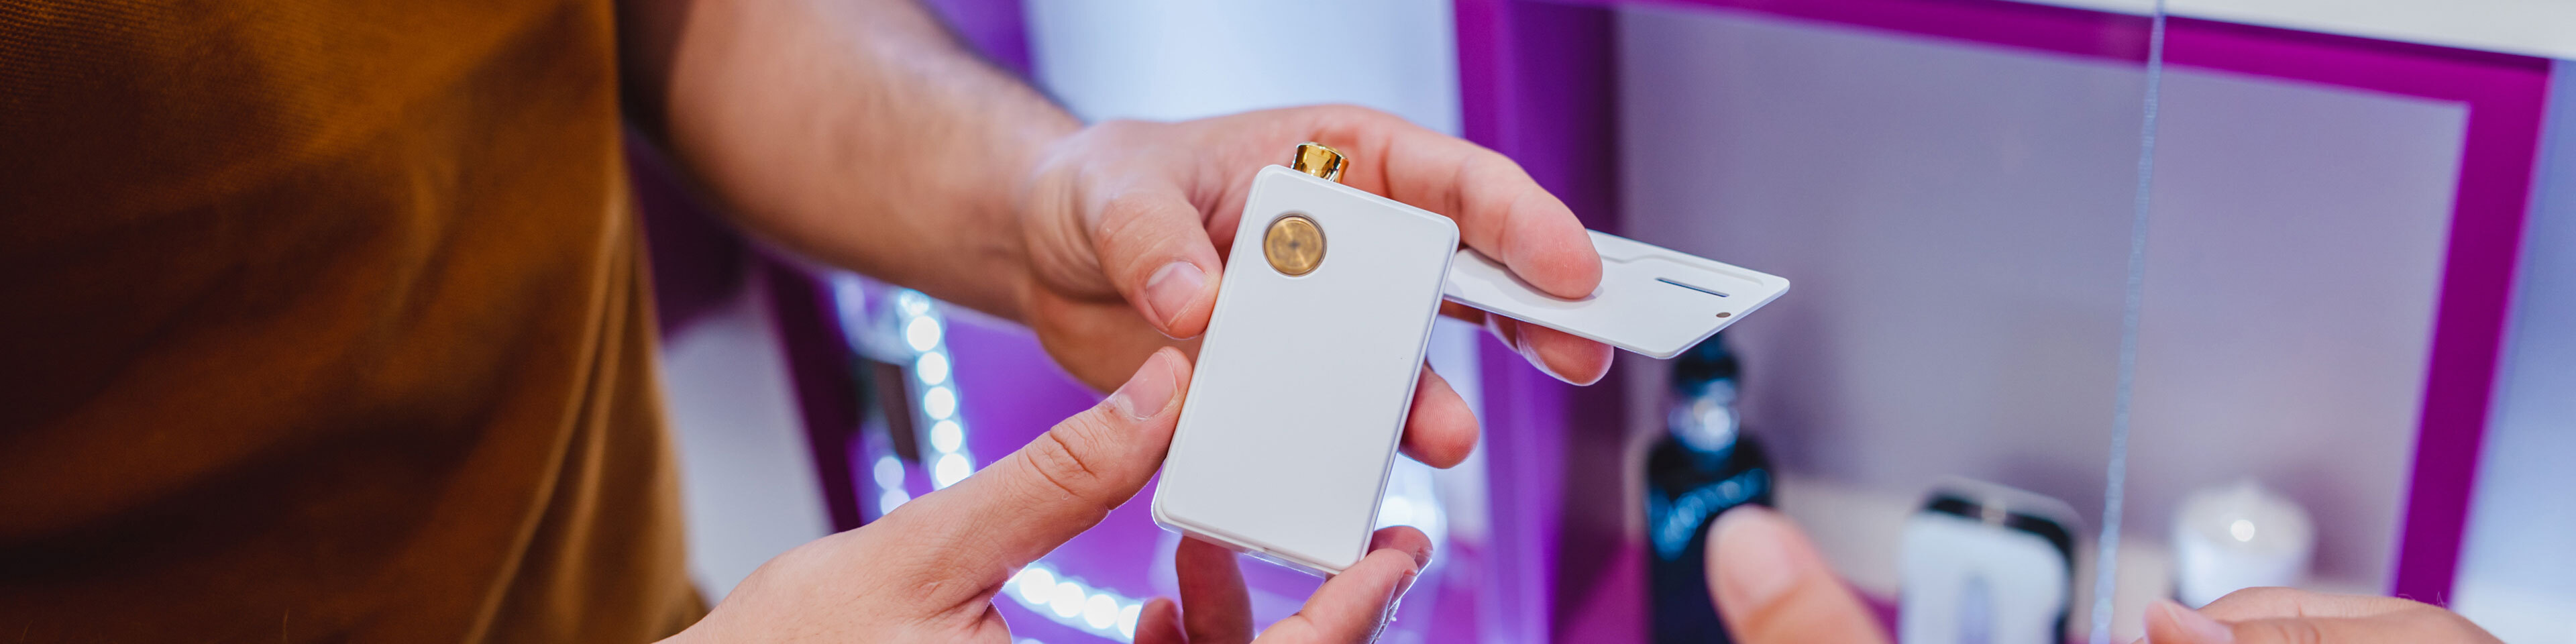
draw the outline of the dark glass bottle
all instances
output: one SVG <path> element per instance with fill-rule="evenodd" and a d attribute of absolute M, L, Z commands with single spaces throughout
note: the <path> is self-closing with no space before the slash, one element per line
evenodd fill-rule
<path fill-rule="evenodd" d="M 1725 348 L 1721 335 L 1702 342 L 1675 359 L 1666 433 L 1650 451 L 1645 468 L 1652 639 L 1659 644 L 1730 642 L 1708 592 L 1705 561 L 1707 532 L 1717 515 L 1742 504 L 1772 505 L 1771 469 L 1758 442 L 1743 432 L 1737 409 L 1740 368 L 1736 357 Z"/>

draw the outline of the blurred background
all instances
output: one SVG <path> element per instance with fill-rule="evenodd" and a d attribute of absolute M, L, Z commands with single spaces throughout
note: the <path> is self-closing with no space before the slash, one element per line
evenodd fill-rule
<path fill-rule="evenodd" d="M 960 37 L 1088 119 L 1187 119 L 1267 107 L 1337 102 L 1378 108 L 1512 155 L 1596 229 L 1791 278 L 1794 291 L 1696 351 L 1670 362 L 1625 355 L 1613 377 L 1590 389 L 1560 385 L 1471 327 L 1443 322 L 1431 361 L 1478 408 L 1487 431 L 1476 458 L 1453 470 L 1400 466 L 1380 523 L 1418 525 L 1441 546 L 1387 642 L 1710 641 L 1716 618 L 1692 595 L 1705 521 L 1737 503 L 1773 504 L 1800 521 L 1905 642 L 2129 641 L 2152 598 L 2198 604 L 2234 588 L 2265 584 L 2406 596 L 2456 609 L 2511 643 L 2576 642 L 2576 397 L 2576 32 L 2576 5 L 2522 2 L 2001 0 L 1362 1 L 934 0 Z M 668 400 L 680 435 L 695 579 L 716 598 L 772 555 L 946 486 L 1099 398 L 1054 368 L 1027 331 L 898 288 L 801 265 L 725 235 L 637 151 L 667 340 Z M 1141 498 L 1024 573 L 999 602 L 1023 642 L 1123 641 L 1142 598 L 1172 594 L 1172 535 L 1153 526 Z M 1264 564 L 1246 564 L 1263 624 L 1292 611 L 1318 580 Z"/>

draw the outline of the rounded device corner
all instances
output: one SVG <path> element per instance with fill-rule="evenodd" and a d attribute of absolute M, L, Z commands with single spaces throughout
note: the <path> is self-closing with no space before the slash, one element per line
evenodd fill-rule
<path fill-rule="evenodd" d="M 1167 512 L 1163 495 L 1157 493 L 1149 504 L 1149 513 L 1153 521 L 1162 528 L 1187 535 L 1194 533 L 1186 525 L 1176 520 Z"/>

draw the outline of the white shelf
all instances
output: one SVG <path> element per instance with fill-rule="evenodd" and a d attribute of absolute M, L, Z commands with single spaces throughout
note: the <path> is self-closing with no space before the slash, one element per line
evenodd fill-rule
<path fill-rule="evenodd" d="M 2171 0 L 2166 4 L 2169 15 L 2370 38 L 2563 59 L 2576 59 L 2576 2 L 2558 0 Z M 2152 12 L 2153 0 L 2023 0 L 2035 3 L 2144 15 Z"/>

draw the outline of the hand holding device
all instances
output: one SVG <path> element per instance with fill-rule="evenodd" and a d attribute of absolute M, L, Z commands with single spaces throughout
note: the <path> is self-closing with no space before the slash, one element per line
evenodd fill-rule
<path fill-rule="evenodd" d="M 1113 388 L 1148 353 L 1161 346 L 1193 347 L 1190 340 L 1204 333 L 1222 280 L 1221 251 L 1230 247 L 1256 172 L 1302 140 L 1331 140 L 1365 162 L 1341 178 L 1351 187 L 1437 210 L 1455 220 L 1463 244 L 1501 262 L 1544 292 L 1576 298 L 1596 289 L 1602 265 L 1574 214 L 1503 155 L 1381 112 L 1346 105 L 1277 109 L 1172 123 L 1117 121 L 1098 122 L 1042 151 L 1016 186 L 1010 236 L 989 241 L 1025 255 L 1025 274 L 971 276 L 1018 291 L 1015 311 L 992 311 L 1026 322 L 1058 363 L 1093 388 Z M 1444 313 L 1490 327 L 1495 335 L 1541 368 L 1570 382 L 1589 383 L 1607 372 L 1611 350 L 1601 343 L 1456 305 Z M 1464 460 L 1476 441 L 1475 413 L 1436 375 L 1422 380 L 1402 443 L 1404 453 L 1439 468 Z"/>
<path fill-rule="evenodd" d="M 1256 631 L 1248 594 L 1236 555 L 1221 546 L 1193 539 L 1183 539 L 1174 554 L 1181 601 L 1159 598 L 1144 604 L 1135 634 L 1136 644 L 1284 644 L 1374 642 L 1420 571 L 1430 564 L 1433 546 L 1424 534 L 1408 526 L 1391 526 L 1373 534 L 1368 556 L 1353 570 L 1325 581 L 1295 614 Z M 1385 571 L 1400 569 L 1414 571 L 1392 578 Z"/>
<path fill-rule="evenodd" d="M 1338 152 L 1311 142 L 1297 147 L 1296 169 L 1268 166 L 1257 173 L 1232 237 L 1234 245 L 1201 352 L 1194 404 L 1184 410 L 1152 509 L 1158 523 L 1199 539 L 1312 573 L 1332 576 L 1359 561 L 1407 418 L 1434 316 L 1445 296 L 1503 316 L 1658 356 L 1671 356 L 1785 293 L 1787 280 L 1599 233 L 1589 235 L 1603 260 L 1601 285 L 1574 298 L 1542 292 L 1503 266 L 1459 246 L 1460 228 L 1447 217 L 1338 183 L 1346 161 Z"/>
<path fill-rule="evenodd" d="M 883 641 L 1009 641 L 1008 629 L 991 601 L 1020 568 L 1093 526 L 1143 487 L 1161 462 L 1193 374 L 1190 364 L 1177 350 L 1157 351 L 1111 398 L 1054 426 L 1046 435 L 953 486 L 916 498 L 866 526 L 810 542 L 770 560 L 741 583 L 705 618 L 668 642 Z M 1308 605 L 1313 615 L 1295 621 L 1318 641 L 1355 642 L 1371 632 L 1394 590 L 1414 576 L 1429 545 L 1420 533 L 1405 528 L 1390 531 L 1381 553 L 1318 591 Z"/>

